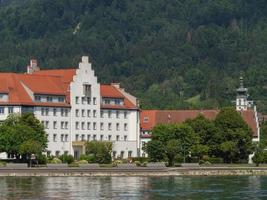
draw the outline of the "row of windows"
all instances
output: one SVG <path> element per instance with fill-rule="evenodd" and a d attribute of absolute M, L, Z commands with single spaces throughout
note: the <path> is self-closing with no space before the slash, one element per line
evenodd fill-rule
<path fill-rule="evenodd" d="M 92 101 L 92 98 L 90 97 L 80 97 L 76 96 L 75 98 L 75 102 L 76 104 L 80 104 L 80 103 L 84 105 L 87 104 L 87 105 L 91 105 Z M 96 97 L 93 97 L 93 105 L 96 105 L 97 103 Z"/>
<path fill-rule="evenodd" d="M 66 121 L 61 121 L 60 124 L 60 128 L 63 129 L 68 129 L 68 124 L 70 124 Z M 49 121 L 41 121 L 41 122 L 43 125 L 45 129 L 49 129 L 50 127 Z M 53 121 L 53 129 L 58 129 L 58 125 L 57 121 Z"/>
<path fill-rule="evenodd" d="M 64 102 L 65 100 L 66 99 L 62 96 L 57 97 L 49 96 L 41 96 L 37 95 L 34 97 L 36 102 Z"/>
<path fill-rule="evenodd" d="M 75 125 L 76 130 L 80 130 L 80 129 L 84 130 L 88 129 L 86 130 L 91 130 L 91 122 L 87 122 L 87 124 L 84 122 L 76 122 Z M 124 123 L 123 129 L 124 131 L 128 131 L 128 124 L 126 123 Z M 112 129 L 112 123 L 108 123 L 107 125 L 107 129 L 111 131 Z M 104 130 L 105 128 L 104 124 L 102 121 L 100 124 L 100 130 Z M 93 130 L 97 130 L 97 123 L 95 122 L 93 122 Z M 118 123 L 116 123 L 116 131 L 120 131 L 120 124 Z"/>
<path fill-rule="evenodd" d="M 14 108 L 12 107 L 8 107 L 8 114 L 10 114 L 14 112 Z M 0 107 L 0 114 L 3 114 L 1 115 L 5 114 L 5 107 Z"/>
<path fill-rule="evenodd" d="M 112 157 L 115 158 L 124 158 L 125 154 L 125 151 L 121 151 L 117 153 L 118 152 L 114 151 L 112 153 Z M 132 157 L 132 152 L 131 150 L 127 152 L 128 154 L 128 158 Z M 55 155 L 56 157 L 60 156 L 60 151 L 58 150 L 59 151 L 55 151 Z M 51 156 L 51 151 L 47 151 L 47 155 L 48 157 Z M 68 151 L 64 151 L 64 153 L 66 156 L 69 152 Z"/>
<path fill-rule="evenodd" d="M 41 115 L 44 116 L 49 116 L 50 108 L 48 108 L 42 107 L 41 110 Z M 69 112 L 69 109 L 65 108 L 61 108 L 60 110 L 61 116 L 63 116 L 67 117 Z M 53 113 L 53 116 L 57 116 L 59 111 L 59 109 L 57 108 L 51 108 Z"/>
<path fill-rule="evenodd" d="M 79 110 L 80 109 L 76 109 L 75 112 L 75 116 L 78 117 L 89 117 L 90 119 L 91 115 L 91 110 L 87 110 L 83 109 Z M 120 115 L 123 113 L 117 110 L 115 113 L 116 114 L 116 118 L 120 118 Z M 109 109 L 107 113 L 108 117 L 108 118 L 112 118 L 112 111 L 110 110 Z M 93 116 L 94 118 L 97 117 L 97 110 L 93 110 Z M 102 109 L 100 112 L 100 117 L 103 118 L 104 118 L 104 113 L 105 113 Z M 124 111 L 123 114 L 124 119 L 127 119 L 127 111 Z"/>
<path fill-rule="evenodd" d="M 53 142 L 57 142 L 58 140 L 59 138 L 62 143 L 63 142 L 68 142 L 69 141 L 69 137 L 68 134 L 62 134 L 61 133 L 60 138 L 57 137 L 57 134 L 53 134 Z M 49 136 L 47 135 L 48 140 L 49 140 Z"/>
<path fill-rule="evenodd" d="M 112 141 L 114 140 L 119 141 L 124 140 L 122 141 L 127 141 L 128 139 L 127 135 L 124 135 L 122 139 L 120 136 L 121 135 L 116 135 L 115 139 L 114 137 L 113 139 L 114 135 L 112 138 L 112 135 L 108 135 L 105 139 L 104 136 L 105 135 L 101 134 L 98 139 L 96 134 L 94 134 L 93 133 L 92 138 L 90 134 L 87 135 L 83 134 L 80 135 L 78 134 L 75 135 L 75 140 L 78 141 L 88 141 L 95 140 L 99 139 L 101 141 L 105 140 Z"/>
<path fill-rule="evenodd" d="M 103 104 L 114 105 L 123 105 L 123 99 L 117 99 L 107 98 L 103 98 L 102 102 Z"/>

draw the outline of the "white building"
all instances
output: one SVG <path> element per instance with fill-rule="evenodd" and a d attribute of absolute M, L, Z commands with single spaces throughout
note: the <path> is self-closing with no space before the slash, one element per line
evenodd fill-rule
<path fill-rule="evenodd" d="M 82 61 L 77 69 L 41 70 L 37 65 L 37 60 L 32 60 L 27 70 L 27 74 L 5 73 L 0 73 L 0 121 L 5 120 L 10 113 L 14 113 L 33 112 L 38 119 L 43 123 L 48 137 L 48 143 L 47 154 L 58 155 L 65 153 L 73 154 L 77 158 L 85 152 L 84 145 L 85 141 L 97 140 L 113 142 L 113 157 L 120 157 L 124 158 L 138 156 L 139 154 L 139 139 L 140 135 L 139 118 L 139 107 L 137 99 L 128 93 L 117 84 L 103 85 L 99 84 L 90 63 L 88 61 L 88 57 L 82 57 Z"/>

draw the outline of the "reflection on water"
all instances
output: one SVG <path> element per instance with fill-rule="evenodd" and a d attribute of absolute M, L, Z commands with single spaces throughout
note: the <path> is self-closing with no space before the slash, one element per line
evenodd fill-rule
<path fill-rule="evenodd" d="M 229 177 L 223 177 L 218 177 L 0 177 L 0 199 L 62 199 L 67 200 L 90 199 L 107 199 L 126 200 L 130 199 L 135 200 L 146 200 L 150 199 L 154 200 L 167 199 L 195 199 L 199 200 L 204 199 L 251 199 L 255 200 L 260 199 L 267 199 L 267 177 L 263 176 L 251 176 Z"/>

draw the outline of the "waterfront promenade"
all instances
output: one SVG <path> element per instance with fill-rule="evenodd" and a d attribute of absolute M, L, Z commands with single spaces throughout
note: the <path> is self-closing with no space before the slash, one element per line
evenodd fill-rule
<path fill-rule="evenodd" d="M 220 167 L 213 166 L 209 167 L 186 167 L 166 168 L 162 168 L 158 169 L 146 167 L 138 167 L 130 169 L 123 169 L 115 167 L 111 168 L 97 168 L 88 169 L 76 167 L 49 168 L 44 167 L 36 168 L 0 168 L 0 176 L 78 176 L 76 177 L 83 176 L 215 176 L 240 175 L 267 175 L 267 167 L 240 167 L 242 166 L 234 167 Z"/>

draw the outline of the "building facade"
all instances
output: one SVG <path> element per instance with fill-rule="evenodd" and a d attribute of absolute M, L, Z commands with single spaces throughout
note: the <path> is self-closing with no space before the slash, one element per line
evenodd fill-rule
<path fill-rule="evenodd" d="M 102 141 L 111 141 L 113 145 L 112 157 L 116 158 L 118 157 L 125 158 L 139 155 L 139 139 L 140 135 L 139 120 L 139 109 L 138 100 L 133 96 L 128 93 L 118 84 L 103 85 L 99 83 L 92 67 L 88 60 L 88 57 L 83 57 L 77 69 L 45 70 L 41 70 L 38 66 L 36 60 L 32 60 L 27 69 L 27 74 L 5 73 L 0 73 L 0 121 L 5 120 L 10 113 L 17 113 L 32 112 L 43 124 L 47 134 L 48 140 L 47 154 L 57 156 L 65 153 L 72 154 L 76 159 L 85 152 L 84 144 L 87 141 L 97 140 Z"/>

